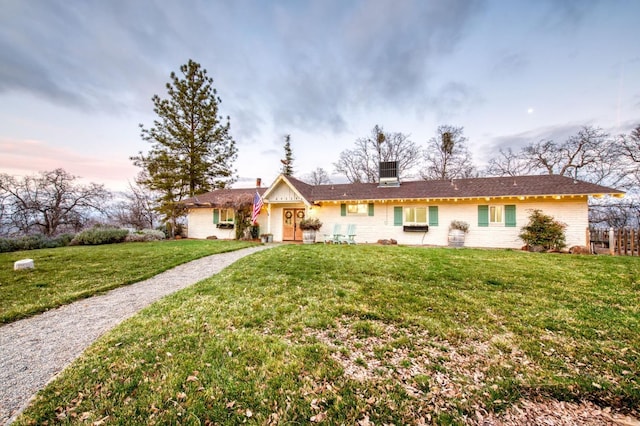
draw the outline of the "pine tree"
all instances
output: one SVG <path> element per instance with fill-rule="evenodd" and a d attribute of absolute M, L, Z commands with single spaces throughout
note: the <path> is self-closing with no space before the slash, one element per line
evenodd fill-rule
<path fill-rule="evenodd" d="M 213 79 L 207 76 L 207 71 L 190 59 L 187 64 L 180 66 L 180 76 L 173 72 L 169 75 L 172 81 L 166 84 L 167 97 L 153 96 L 154 111 L 158 117 L 151 128 L 146 128 L 140 123 L 142 139 L 153 144 L 148 154 L 140 152 L 131 158 L 134 164 L 142 168 L 145 179 L 139 182 L 149 189 L 159 193 L 160 212 L 175 225 L 176 219 L 183 213 L 180 207 L 180 201 L 188 197 L 226 186 L 235 180 L 232 164 L 237 158 L 237 149 L 230 133 L 229 117 L 224 118 L 218 115 L 221 101 L 213 85 Z"/>
<path fill-rule="evenodd" d="M 285 138 L 284 150 L 285 152 L 285 159 L 281 161 L 283 165 L 281 173 L 286 176 L 293 176 L 293 155 L 290 143 L 290 135 L 286 135 Z"/>

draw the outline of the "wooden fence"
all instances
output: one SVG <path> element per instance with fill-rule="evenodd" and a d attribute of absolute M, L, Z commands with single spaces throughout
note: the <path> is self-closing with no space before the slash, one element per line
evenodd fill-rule
<path fill-rule="evenodd" d="M 607 253 L 613 255 L 619 255 L 640 256 L 640 229 L 621 228 L 617 229 L 613 228 L 608 229 L 589 229 L 588 232 L 591 253 Z"/>

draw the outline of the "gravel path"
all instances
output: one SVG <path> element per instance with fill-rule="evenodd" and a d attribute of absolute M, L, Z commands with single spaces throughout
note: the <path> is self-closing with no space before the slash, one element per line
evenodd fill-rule
<path fill-rule="evenodd" d="M 42 388 L 86 349 L 94 341 L 105 332 L 153 302 L 169 294 L 212 276 L 242 257 L 266 249 L 271 246 L 259 246 L 226 253 L 213 255 L 184 264 L 144 281 L 115 289 L 105 294 L 81 300 L 27 319 L 20 320 L 0 327 L 0 425 L 10 424 L 26 406 L 34 394 Z"/>

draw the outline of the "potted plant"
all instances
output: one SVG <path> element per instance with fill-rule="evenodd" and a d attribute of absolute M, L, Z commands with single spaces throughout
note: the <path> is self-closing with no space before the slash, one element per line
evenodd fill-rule
<path fill-rule="evenodd" d="M 273 242 L 273 234 L 269 233 L 265 233 L 267 234 L 261 234 L 260 236 L 262 244 L 263 243 L 269 243 Z"/>
<path fill-rule="evenodd" d="M 469 230 L 469 224 L 464 221 L 454 220 L 450 223 L 449 230 L 448 241 L 448 245 L 452 247 L 464 247 L 465 235 Z"/>
<path fill-rule="evenodd" d="M 316 236 L 316 232 L 322 227 L 322 223 L 316 216 L 311 218 L 306 218 L 299 222 L 299 226 L 303 231 L 303 244 L 311 244 L 315 243 Z"/>

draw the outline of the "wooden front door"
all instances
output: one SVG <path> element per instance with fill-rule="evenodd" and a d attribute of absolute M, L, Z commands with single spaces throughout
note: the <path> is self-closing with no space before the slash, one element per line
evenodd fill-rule
<path fill-rule="evenodd" d="M 285 208 L 283 211 L 283 241 L 302 241 L 302 231 L 299 227 L 299 223 L 305 216 L 305 209 L 289 209 Z"/>

